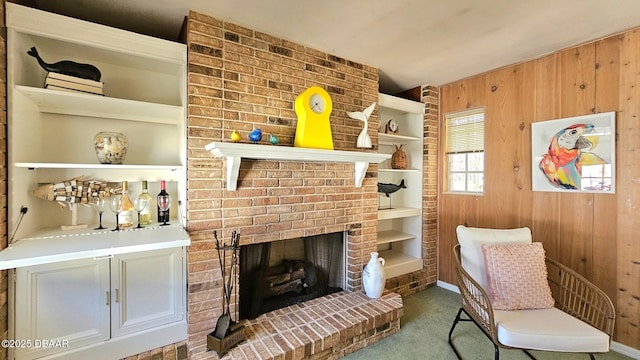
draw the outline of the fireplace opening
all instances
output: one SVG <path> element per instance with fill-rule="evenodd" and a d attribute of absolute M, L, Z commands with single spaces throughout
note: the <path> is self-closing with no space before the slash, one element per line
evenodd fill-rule
<path fill-rule="evenodd" d="M 240 246 L 239 289 L 239 319 L 252 319 L 264 313 L 343 290 L 345 279 L 345 233 L 340 232 L 301 238 Z"/>

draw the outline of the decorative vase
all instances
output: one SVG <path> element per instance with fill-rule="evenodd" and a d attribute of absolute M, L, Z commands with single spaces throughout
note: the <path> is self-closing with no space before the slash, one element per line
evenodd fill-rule
<path fill-rule="evenodd" d="M 377 298 L 381 297 L 385 284 L 385 275 L 383 265 L 384 267 L 385 262 L 384 258 L 379 258 L 377 252 L 372 252 L 371 257 L 363 272 L 362 280 L 366 295 L 371 298 Z"/>
<path fill-rule="evenodd" d="M 395 151 L 392 155 L 391 160 L 391 165 L 392 169 L 406 169 L 408 164 L 406 151 L 405 153 L 403 150 L 404 144 L 403 144 L 399 146 L 398 145 L 394 145 L 396 150 Z"/>
<path fill-rule="evenodd" d="M 127 138 L 124 134 L 115 132 L 100 132 L 94 136 L 94 146 L 96 153 L 96 155 L 100 163 L 105 164 L 122 164 L 126 156 L 128 147 L 128 142 Z"/>

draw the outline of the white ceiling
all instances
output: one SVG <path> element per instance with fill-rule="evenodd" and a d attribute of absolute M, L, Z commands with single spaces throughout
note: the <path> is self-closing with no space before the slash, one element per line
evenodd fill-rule
<path fill-rule="evenodd" d="M 190 9 L 315 48 L 343 58 L 380 68 L 380 91 L 392 94 L 424 84 L 441 85 L 496 68 L 541 56 L 554 51 L 600 38 L 640 25 L 640 0 L 314 0 L 67 0 L 61 1 L 33 0 L 41 9 L 171 40 L 177 39 L 184 18 Z"/>

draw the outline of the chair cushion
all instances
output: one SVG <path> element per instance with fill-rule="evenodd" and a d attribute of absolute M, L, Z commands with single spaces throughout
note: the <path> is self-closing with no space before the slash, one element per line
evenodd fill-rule
<path fill-rule="evenodd" d="M 491 229 L 467 227 L 460 225 L 456 228 L 457 238 L 460 245 L 461 264 L 467 273 L 486 290 L 488 290 L 487 285 L 484 259 L 481 248 L 481 244 L 493 244 L 497 243 L 501 244 L 532 243 L 531 232 L 529 228 L 501 229 Z"/>
<path fill-rule="evenodd" d="M 529 244 L 514 244 L 502 245 L 482 244 L 482 249 L 486 266 L 488 290 L 493 309 L 501 310 L 541 309 L 553 307 L 555 302 L 547 279 L 547 270 L 545 262 L 545 252 L 541 243 L 537 242 Z"/>
<path fill-rule="evenodd" d="M 572 316 L 556 308 L 547 309 L 507 311 L 494 310 L 499 342 L 507 346 L 537 350 L 550 351 L 595 353 L 609 351 L 609 336 L 603 332 Z"/>

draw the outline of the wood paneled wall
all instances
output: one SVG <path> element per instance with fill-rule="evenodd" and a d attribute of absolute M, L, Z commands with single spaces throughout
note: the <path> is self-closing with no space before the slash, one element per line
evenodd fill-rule
<path fill-rule="evenodd" d="M 485 191 L 483 196 L 456 195 L 443 193 L 444 156 L 440 156 L 439 213 L 439 279 L 453 284 L 452 246 L 456 243 L 455 227 L 460 224 L 478 227 L 505 228 L 527 226 L 532 229 L 534 240 L 542 242 L 549 257 L 556 259 L 578 271 L 606 291 L 616 305 L 617 319 L 615 341 L 640 349 L 640 241 L 636 237 L 640 229 L 640 133 L 638 117 L 640 113 L 640 30 L 636 29 L 618 35 L 552 54 L 542 58 L 506 67 L 449 84 L 441 87 L 440 127 L 447 113 L 478 107 L 485 108 Z M 616 145 L 617 167 L 616 194 L 586 194 L 535 192 L 531 191 L 531 123 L 535 122 L 608 111 L 616 111 Z M 441 136 L 440 149 L 445 144 Z"/>

